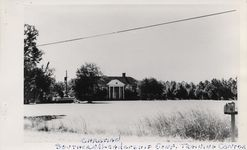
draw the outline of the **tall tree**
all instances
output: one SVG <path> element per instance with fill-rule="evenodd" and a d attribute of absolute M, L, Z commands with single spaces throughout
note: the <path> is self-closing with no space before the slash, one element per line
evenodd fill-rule
<path fill-rule="evenodd" d="M 43 52 L 39 49 L 37 47 L 36 43 L 37 37 L 39 34 L 38 30 L 33 26 L 31 25 L 25 24 L 24 27 L 24 68 L 29 69 L 35 67 L 42 59 Z"/>
<path fill-rule="evenodd" d="M 49 68 L 49 61 L 46 66 L 45 68 L 43 65 L 40 67 L 36 66 L 41 62 L 43 53 L 40 49 L 37 48 L 36 43 L 37 37 L 39 34 L 35 27 L 31 25 L 25 24 L 24 27 L 24 103 L 27 104 L 31 102 L 35 102 L 45 100 L 50 96 L 51 92 L 51 86 L 54 81 L 53 74 L 53 70 Z"/>
<path fill-rule="evenodd" d="M 25 24 L 24 27 L 24 103 L 34 102 L 35 97 L 34 94 L 34 93 L 38 93 L 37 92 L 35 81 L 36 76 L 35 69 L 36 68 L 38 63 L 40 62 L 42 58 L 43 52 L 37 48 L 36 44 L 36 40 L 39 33 L 38 32 L 35 27 L 27 24 Z"/>
<path fill-rule="evenodd" d="M 99 68 L 96 64 L 90 63 L 86 63 L 83 65 L 77 70 L 73 88 L 75 93 L 75 97 L 80 100 L 87 100 L 89 104 L 90 102 L 91 104 L 94 99 L 97 99 L 97 94 L 100 89 L 99 90 L 98 82 L 102 74 Z"/>

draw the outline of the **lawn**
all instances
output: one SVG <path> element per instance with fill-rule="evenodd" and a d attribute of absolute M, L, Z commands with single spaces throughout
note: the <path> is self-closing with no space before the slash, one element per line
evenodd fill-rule
<path fill-rule="evenodd" d="M 196 100 L 179 100 L 175 101 L 170 100 L 166 101 L 107 101 L 96 102 L 92 104 L 47 104 L 25 105 L 24 108 L 24 116 L 25 141 L 46 141 L 63 140 L 65 141 L 75 139 L 81 135 L 92 136 L 99 136 L 120 135 L 130 139 L 136 137 L 149 140 L 162 139 L 169 141 L 188 141 L 192 140 L 213 141 L 228 141 L 230 136 L 230 116 L 223 113 L 223 106 L 230 101 Z"/>

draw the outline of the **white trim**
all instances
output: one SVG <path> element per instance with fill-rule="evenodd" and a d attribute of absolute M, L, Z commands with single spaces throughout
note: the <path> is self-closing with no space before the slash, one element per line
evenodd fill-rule
<path fill-rule="evenodd" d="M 125 86 L 125 84 L 120 81 L 116 79 L 111 80 L 109 83 L 107 83 L 108 86 L 121 87 Z"/>

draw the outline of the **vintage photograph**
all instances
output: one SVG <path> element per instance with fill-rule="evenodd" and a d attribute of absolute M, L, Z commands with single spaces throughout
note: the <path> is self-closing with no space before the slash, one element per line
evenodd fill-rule
<path fill-rule="evenodd" d="M 113 5 L 108 4 L 88 5 L 26 5 L 24 9 L 24 68 L 24 95 L 23 103 L 24 115 L 24 142 L 55 142 L 59 141 L 70 142 L 77 141 L 83 137 L 107 137 L 111 136 L 118 137 L 132 141 L 192 142 L 238 142 L 238 113 L 238 89 L 240 50 L 240 13 L 237 6 L 228 4 L 163 4 L 159 5 L 135 4 Z"/>

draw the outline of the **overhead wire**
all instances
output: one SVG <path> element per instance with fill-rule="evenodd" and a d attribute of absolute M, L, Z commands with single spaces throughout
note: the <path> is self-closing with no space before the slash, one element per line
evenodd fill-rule
<path fill-rule="evenodd" d="M 186 21 L 198 19 L 207 17 L 219 15 L 229 13 L 236 11 L 237 10 L 230 10 L 226 11 L 220 12 L 208 14 L 194 17 L 187 18 L 171 21 L 155 24 L 149 25 L 138 27 L 126 29 L 112 32 L 105 33 L 93 35 L 70 39 L 58 41 L 46 43 L 37 45 L 37 47 L 52 45 L 57 44 L 70 42 L 75 41 L 87 39 L 99 37 L 115 34 L 117 34 L 127 32 L 149 28 L 171 24 Z"/>

